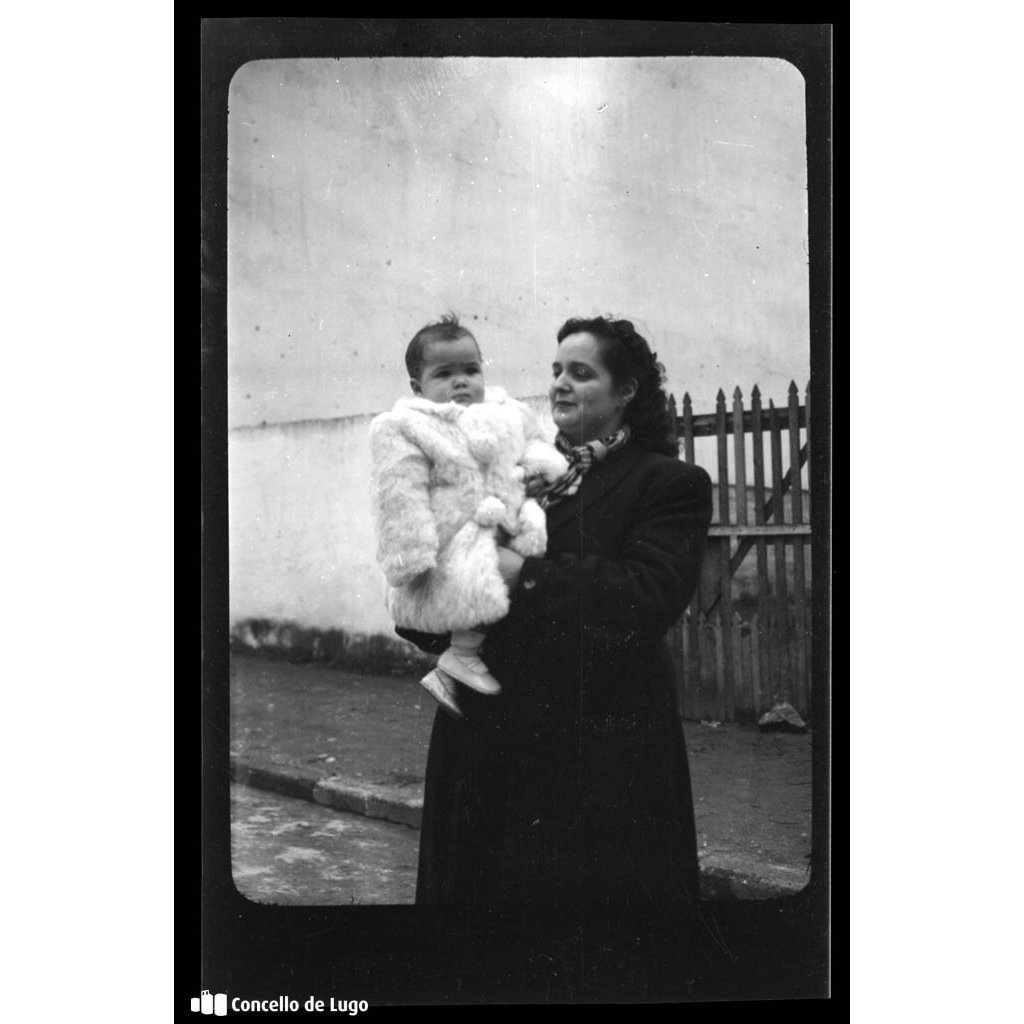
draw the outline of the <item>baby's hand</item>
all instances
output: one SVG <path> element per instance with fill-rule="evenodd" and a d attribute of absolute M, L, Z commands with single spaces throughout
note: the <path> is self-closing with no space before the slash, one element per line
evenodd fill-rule
<path fill-rule="evenodd" d="M 523 563 L 523 557 L 507 548 L 498 548 L 499 562 L 499 572 L 503 580 L 511 592 L 518 584 L 520 573 Z"/>

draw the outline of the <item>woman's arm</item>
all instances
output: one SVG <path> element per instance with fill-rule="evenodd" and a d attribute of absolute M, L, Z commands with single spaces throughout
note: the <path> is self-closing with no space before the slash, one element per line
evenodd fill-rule
<path fill-rule="evenodd" d="M 515 612 L 524 616 L 540 642 L 563 644 L 575 638 L 584 640 L 590 649 L 615 648 L 660 638 L 681 615 L 696 590 L 712 507 L 710 479 L 704 469 L 679 463 L 679 472 L 660 472 L 650 478 L 638 496 L 618 552 L 614 556 L 561 554 L 551 558 L 526 558 L 512 599 Z"/>

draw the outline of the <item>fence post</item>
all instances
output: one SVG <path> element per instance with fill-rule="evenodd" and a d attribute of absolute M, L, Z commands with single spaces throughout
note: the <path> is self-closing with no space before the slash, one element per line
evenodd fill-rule
<path fill-rule="evenodd" d="M 805 679 L 807 698 L 806 714 L 809 721 L 812 712 L 813 700 L 813 630 L 808 627 L 807 636 L 807 673 Z M 809 379 L 805 389 L 804 403 L 805 407 L 805 424 L 808 474 L 809 484 L 811 477 L 811 409 L 810 384 Z M 811 590 L 813 597 L 813 584 L 814 570 L 813 549 L 811 549 L 810 581 L 812 585 Z M 807 521 L 810 522 L 813 510 L 809 507 Z M 809 612 L 809 618 L 813 617 L 813 607 Z M 808 492 L 810 498 L 810 488 Z"/>
<path fill-rule="evenodd" d="M 795 696 L 802 711 L 806 709 L 806 680 L 807 664 L 806 639 L 806 611 L 804 541 L 802 536 L 796 535 L 793 540 L 796 656 L 794 670 Z M 792 380 L 788 392 L 788 425 L 790 457 L 792 522 L 803 525 L 803 498 L 800 461 L 800 413 L 798 388 Z"/>
<path fill-rule="evenodd" d="M 752 705 L 752 696 L 749 631 L 738 613 L 734 613 L 733 624 L 736 645 L 738 652 L 737 661 L 738 665 L 735 704 L 735 721 L 749 718 Z"/>
<path fill-rule="evenodd" d="M 746 484 L 746 438 L 744 426 L 744 414 L 741 389 L 737 385 L 733 397 L 733 425 L 735 486 L 736 496 L 736 523 L 743 525 L 748 525 L 747 491 Z"/>
<path fill-rule="evenodd" d="M 700 674 L 701 718 L 714 718 L 717 714 L 717 689 L 715 685 L 715 661 L 714 639 L 710 621 L 701 612 L 698 617 L 698 625 L 700 649 Z"/>
<path fill-rule="evenodd" d="M 726 536 L 719 538 L 719 591 L 721 596 L 718 612 L 721 626 L 722 666 L 724 686 L 722 720 L 732 720 L 735 702 L 735 677 L 736 652 L 733 638 L 732 575 L 730 538 Z M 719 389 L 716 402 L 716 423 L 718 458 L 719 518 L 720 525 L 729 525 L 731 521 L 730 510 L 726 400 L 723 390 Z"/>
<path fill-rule="evenodd" d="M 762 714 L 762 689 L 761 685 L 762 673 L 762 656 L 760 631 L 763 618 L 759 608 L 754 613 L 751 620 L 751 658 L 752 680 L 752 695 L 755 720 Z"/>
<path fill-rule="evenodd" d="M 753 449 L 755 525 L 765 525 L 766 521 L 765 513 L 766 495 L 764 469 L 764 454 L 761 399 L 759 388 L 756 383 L 752 390 L 752 439 Z M 767 594 L 769 590 L 767 543 L 762 537 L 756 541 L 758 584 L 759 594 Z"/>
<path fill-rule="evenodd" d="M 683 411 L 682 415 L 683 425 L 683 433 L 684 459 L 691 464 L 695 463 L 695 452 L 693 426 L 692 401 L 687 391 L 683 397 Z"/>

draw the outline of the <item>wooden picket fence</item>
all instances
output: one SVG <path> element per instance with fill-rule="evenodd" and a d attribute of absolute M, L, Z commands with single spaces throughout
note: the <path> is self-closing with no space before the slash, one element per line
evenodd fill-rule
<path fill-rule="evenodd" d="M 693 415 L 689 394 L 684 395 L 680 416 L 674 398 L 669 399 L 685 461 L 697 463 L 695 438 L 715 438 L 717 458 L 717 498 L 698 593 L 668 637 L 680 682 L 680 705 L 684 719 L 751 722 L 780 700 L 791 703 L 807 720 L 811 698 L 810 601 L 810 508 L 800 471 L 809 458 L 809 391 L 802 406 L 796 384 L 791 382 L 785 407 L 764 409 L 757 385 L 751 390 L 749 411 L 744 409 L 741 389 L 735 388 L 731 411 L 726 408 L 726 396 L 719 390 L 714 414 Z M 754 480 L 747 480 L 749 451 Z"/>

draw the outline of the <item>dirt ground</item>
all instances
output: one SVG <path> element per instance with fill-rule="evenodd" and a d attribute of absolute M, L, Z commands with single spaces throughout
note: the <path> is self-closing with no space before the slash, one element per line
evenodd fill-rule
<path fill-rule="evenodd" d="M 741 853 L 768 863 L 802 866 L 810 862 L 812 761 L 810 735 L 763 733 L 751 726 L 723 725 L 716 727 L 683 722 L 691 768 L 700 853 Z"/>

